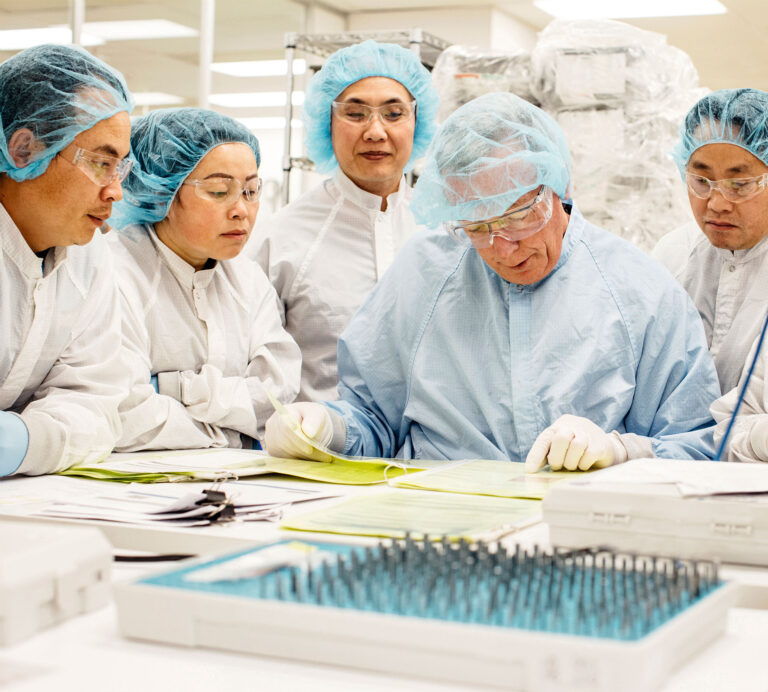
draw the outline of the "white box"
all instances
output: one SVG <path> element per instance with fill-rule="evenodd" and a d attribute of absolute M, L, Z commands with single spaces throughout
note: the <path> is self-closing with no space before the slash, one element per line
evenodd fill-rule
<path fill-rule="evenodd" d="M 543 501 L 543 520 L 548 524 L 551 545 L 573 548 L 589 546 L 610 546 L 621 551 L 633 551 L 673 557 L 714 560 L 768 566 L 768 493 L 718 495 L 684 496 L 672 479 L 677 477 L 680 483 L 697 483 L 707 473 L 707 484 L 725 489 L 737 479 L 749 475 L 755 491 L 761 490 L 768 481 L 768 466 L 719 462 L 700 462 L 657 459 L 631 461 L 626 464 L 592 474 L 554 485 Z M 669 478 L 653 477 L 655 467 Z M 642 483 L 640 474 L 648 474 L 648 483 Z"/>
<path fill-rule="evenodd" d="M 106 605 L 110 597 L 111 547 L 99 530 L 91 528 L 66 527 L 0 519 L 0 645 L 9 645 L 20 641 L 43 629 L 75 615 L 91 611 Z"/>

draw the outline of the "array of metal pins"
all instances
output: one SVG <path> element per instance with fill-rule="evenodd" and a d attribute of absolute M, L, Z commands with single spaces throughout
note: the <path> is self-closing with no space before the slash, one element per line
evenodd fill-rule
<path fill-rule="evenodd" d="M 285 568 L 253 583 L 260 598 L 434 619 L 621 640 L 638 640 L 719 586 L 717 563 L 621 553 L 603 549 L 581 550 L 526 551 L 517 546 L 513 552 L 498 544 L 419 540 L 406 536 L 405 540 L 381 542 L 375 547 L 353 547 L 316 566 Z"/>

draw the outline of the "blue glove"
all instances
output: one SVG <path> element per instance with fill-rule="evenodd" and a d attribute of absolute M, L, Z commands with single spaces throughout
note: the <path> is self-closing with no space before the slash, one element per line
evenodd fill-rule
<path fill-rule="evenodd" d="M 0 411 L 0 477 L 11 475 L 19 468 L 27 452 L 29 441 L 29 435 L 27 427 L 19 416 L 5 411 Z"/>
<path fill-rule="evenodd" d="M 159 389 L 158 376 L 159 375 L 155 374 L 150 376 L 150 383 L 153 387 L 155 389 L 156 393 L 159 393 Z"/>

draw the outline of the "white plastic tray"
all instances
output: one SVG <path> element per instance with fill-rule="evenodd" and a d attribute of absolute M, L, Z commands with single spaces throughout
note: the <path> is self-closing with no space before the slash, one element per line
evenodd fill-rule
<path fill-rule="evenodd" d="M 669 675 L 724 631 L 727 608 L 735 601 L 735 585 L 722 586 L 644 638 L 627 642 L 434 620 L 194 591 L 185 588 L 139 583 L 115 585 L 120 631 L 128 637 L 193 647 L 204 647 L 356 667 L 396 674 L 497 687 L 524 692 L 646 692 L 658 688 Z M 210 558 L 184 565 L 210 563 Z"/>

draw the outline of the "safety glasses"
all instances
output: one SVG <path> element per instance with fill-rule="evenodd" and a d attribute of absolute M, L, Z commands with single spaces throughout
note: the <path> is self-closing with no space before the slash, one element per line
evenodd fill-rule
<path fill-rule="evenodd" d="M 184 181 L 184 185 L 194 186 L 197 196 L 203 199 L 224 204 L 233 204 L 242 196 L 243 200 L 251 205 L 259 201 L 262 189 L 262 178 L 254 178 L 249 180 L 243 185 L 237 180 L 233 178 L 213 178 L 203 180 L 189 179 Z"/>
<path fill-rule="evenodd" d="M 122 182 L 127 177 L 133 162 L 129 159 L 120 159 L 116 157 L 89 151 L 78 147 L 71 162 L 60 153 L 61 157 L 76 167 L 93 182 L 100 187 L 106 187 L 115 181 Z"/>
<path fill-rule="evenodd" d="M 444 224 L 445 228 L 453 238 L 462 243 L 468 240 L 475 248 L 482 249 L 492 246 L 495 238 L 499 236 L 511 242 L 516 242 L 537 233 L 548 223 L 552 215 L 552 193 L 549 188 L 542 186 L 535 198 L 530 202 L 509 210 L 497 218 L 482 222 L 472 222 L 452 224 Z"/>
<path fill-rule="evenodd" d="M 703 176 L 688 172 L 685 177 L 687 185 L 692 194 L 701 199 L 708 199 L 716 188 L 725 199 L 734 203 L 741 203 L 753 198 L 765 189 L 768 184 L 768 173 L 759 176 L 747 178 L 732 178 L 716 180 L 711 180 Z"/>
<path fill-rule="evenodd" d="M 378 106 L 371 106 L 354 102 L 344 102 L 336 101 L 332 102 L 332 110 L 334 115 L 345 122 L 361 125 L 368 125 L 376 112 L 381 122 L 386 126 L 394 125 L 409 120 L 413 115 L 416 109 L 416 100 L 409 102 L 394 102 Z"/>

